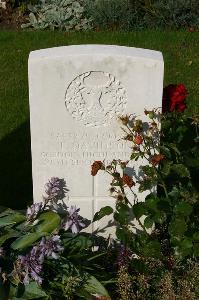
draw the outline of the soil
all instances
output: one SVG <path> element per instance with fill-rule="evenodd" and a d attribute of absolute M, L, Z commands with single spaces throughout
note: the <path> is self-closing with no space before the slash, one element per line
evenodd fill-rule
<path fill-rule="evenodd" d="M 12 7 L 7 7 L 6 9 L 0 8 L 0 29 L 5 29 L 20 30 L 21 28 L 21 24 L 26 23 L 27 18 L 27 14 L 21 12 L 18 8 L 14 9 L 10 8 Z"/>

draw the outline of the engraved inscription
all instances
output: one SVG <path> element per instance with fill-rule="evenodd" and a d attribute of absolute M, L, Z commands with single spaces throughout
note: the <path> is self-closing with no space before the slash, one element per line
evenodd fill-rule
<path fill-rule="evenodd" d="M 92 164 L 94 160 L 105 160 L 106 164 L 112 161 L 113 158 L 120 158 L 121 160 L 125 160 L 129 159 L 130 149 L 130 145 L 123 141 L 122 140 L 118 141 L 117 136 L 114 132 L 110 133 L 106 132 L 102 133 L 96 133 L 90 138 L 87 133 L 67 132 L 51 132 L 47 141 L 47 145 L 51 144 L 51 149 L 48 147 L 44 147 L 42 152 L 40 153 L 41 161 L 40 161 L 42 165 L 54 165 L 59 166 L 68 165 L 66 166 L 75 165 L 81 165 L 88 166 Z"/>
<path fill-rule="evenodd" d="M 65 99 L 65 104 L 67 109 L 74 119 L 81 122 L 86 126 L 94 127 L 97 126 L 104 126 L 108 125 L 111 119 L 117 115 L 123 115 L 125 107 L 127 102 L 125 89 L 120 82 L 112 75 L 108 73 L 100 71 L 91 71 L 82 74 L 75 78 L 69 85 L 66 92 Z"/>

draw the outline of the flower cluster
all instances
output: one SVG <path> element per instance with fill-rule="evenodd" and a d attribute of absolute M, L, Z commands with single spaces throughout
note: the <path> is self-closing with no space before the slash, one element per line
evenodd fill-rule
<path fill-rule="evenodd" d="M 56 235 L 54 235 L 48 239 L 44 238 L 43 237 L 40 243 L 40 244 L 33 247 L 30 253 L 24 256 L 19 256 L 17 261 L 16 262 L 15 267 L 15 271 L 24 284 L 28 284 L 31 279 L 32 279 L 40 284 L 41 284 L 43 280 L 42 276 L 43 266 L 45 258 L 50 258 L 57 259 L 59 258 L 59 254 L 63 251 L 63 246 L 62 248 L 61 243 L 60 236 Z"/>
<path fill-rule="evenodd" d="M 31 206 L 27 208 L 27 210 L 26 215 L 28 224 L 29 223 L 34 222 L 37 218 L 39 214 L 43 209 L 44 207 L 44 203 L 40 202 L 41 203 L 35 203 L 31 205 Z"/>
<path fill-rule="evenodd" d="M 70 230 L 69 229 L 73 232 L 71 233 L 78 233 L 81 229 L 85 227 L 85 225 L 83 221 L 83 219 L 79 214 L 80 209 L 75 206 L 71 206 L 69 210 L 68 211 L 67 215 L 63 221 L 62 224 L 62 228 L 66 230 Z"/>
<path fill-rule="evenodd" d="M 60 200 L 64 199 L 65 195 L 65 194 L 68 190 L 66 188 L 66 184 L 64 180 L 57 177 L 52 177 L 45 185 L 45 193 L 43 196 L 44 200 L 48 201 L 51 200 L 57 201 Z"/>
<path fill-rule="evenodd" d="M 185 103 L 186 97 L 188 96 L 188 92 L 184 84 L 178 84 L 178 85 L 171 84 L 164 88 L 163 95 L 163 100 L 162 109 L 163 113 L 166 112 L 171 112 L 175 111 L 180 112 L 184 112 L 184 111 L 187 107 Z"/>

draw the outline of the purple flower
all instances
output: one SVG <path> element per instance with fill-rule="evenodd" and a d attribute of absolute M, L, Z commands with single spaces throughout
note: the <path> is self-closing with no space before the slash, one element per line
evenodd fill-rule
<path fill-rule="evenodd" d="M 40 249 L 44 256 L 50 258 L 58 259 L 59 258 L 59 254 L 65 249 L 61 246 L 61 242 L 60 237 L 59 235 L 55 235 L 48 239 L 44 238 L 43 237 L 40 243 Z"/>
<path fill-rule="evenodd" d="M 19 256 L 16 265 L 16 271 L 19 277 L 22 278 L 22 282 L 27 285 L 31 279 L 41 284 L 43 280 L 42 276 L 44 260 L 46 258 L 52 258 L 57 259 L 59 258 L 59 254 L 63 251 L 64 248 L 60 246 L 61 242 L 60 237 L 59 235 L 55 235 L 49 238 L 50 239 L 42 238 L 42 239 L 39 245 L 33 247 L 30 253 L 25 256 Z"/>
<path fill-rule="evenodd" d="M 119 250 L 119 254 L 117 259 L 117 263 L 120 269 L 122 267 L 127 267 L 129 263 L 131 255 L 132 255 L 131 251 L 123 245 L 122 244 Z"/>
<path fill-rule="evenodd" d="M 77 210 L 76 206 L 71 206 L 71 207 L 68 212 L 68 214 L 64 221 L 63 220 L 62 227 L 66 230 L 71 229 L 72 233 L 78 233 L 81 229 L 81 228 L 85 227 L 85 224 L 83 222 L 83 218 L 78 214 L 80 210 L 79 207 Z"/>
<path fill-rule="evenodd" d="M 49 204 L 49 209 L 56 212 L 57 213 L 63 217 L 67 215 L 68 213 L 68 208 L 67 206 L 63 201 L 59 203 L 56 201 L 51 201 L 50 206 Z"/>
<path fill-rule="evenodd" d="M 32 222 L 32 221 L 36 220 L 37 216 L 38 216 L 39 212 L 41 212 L 44 206 L 44 205 L 41 201 L 40 203 L 36 203 L 27 208 L 27 210 L 26 214 L 27 220 L 28 222 Z"/>
<path fill-rule="evenodd" d="M 57 177 L 52 177 L 45 185 L 45 193 L 43 196 L 45 200 L 57 200 L 55 201 L 61 200 L 65 197 L 65 193 L 69 190 L 66 189 L 66 184 L 64 180 L 65 179 L 60 179 Z"/>
<path fill-rule="evenodd" d="M 19 256 L 19 261 L 18 259 L 17 265 L 18 267 L 17 272 L 19 275 L 20 277 L 22 274 L 24 284 L 28 284 L 31 278 L 40 284 L 42 283 L 43 279 L 41 276 L 43 269 L 44 256 L 40 249 L 40 246 L 34 246 L 31 251 L 30 253 L 25 256 Z"/>

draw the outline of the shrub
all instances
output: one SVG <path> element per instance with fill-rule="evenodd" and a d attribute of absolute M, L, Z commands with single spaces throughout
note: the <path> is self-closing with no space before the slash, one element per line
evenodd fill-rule
<path fill-rule="evenodd" d="M 106 29 L 114 29 L 129 30 L 137 28 L 143 27 L 142 20 L 144 16 L 144 11 L 142 6 L 139 1 L 119 0 L 96 0 L 92 1 L 90 0 L 86 0 L 85 4 L 85 8 L 88 16 L 92 17 L 94 26 L 99 28 Z"/>
<path fill-rule="evenodd" d="M 85 0 L 85 5 L 88 16 L 92 18 L 95 27 L 104 28 L 116 28 L 122 30 L 132 30 L 146 28 L 162 28 L 166 29 L 171 28 L 181 28 L 193 26 L 198 28 L 199 24 L 199 2 L 196 0 L 175 0 L 177 1 L 169 0 L 154 0 L 150 1 L 136 0 Z"/>
<path fill-rule="evenodd" d="M 52 29 L 52 30 L 56 29 L 69 31 L 70 30 L 86 30 L 91 28 L 90 20 L 84 16 L 84 7 L 80 3 L 80 1 L 66 0 L 40 0 L 40 4 L 33 6 L 29 6 L 29 10 L 32 12 L 29 15 L 29 23 L 21 25 L 24 28 L 31 27 L 35 29 Z"/>

